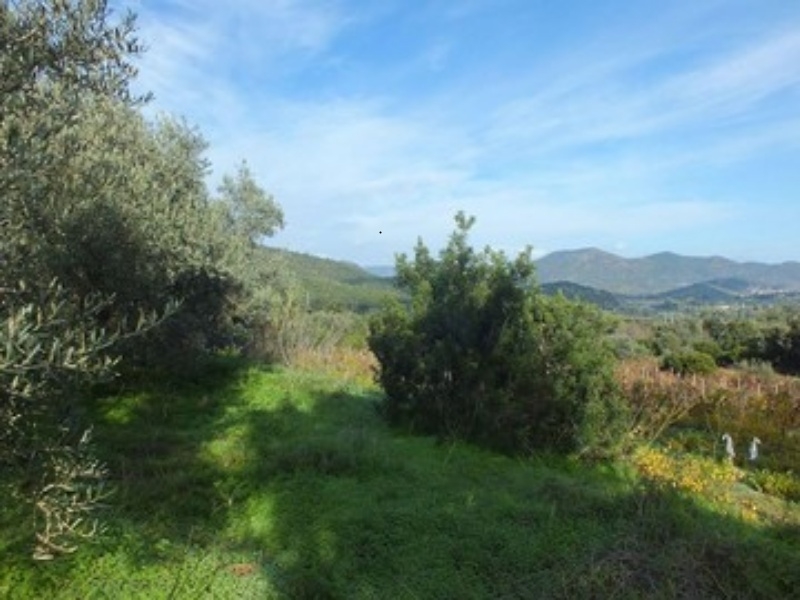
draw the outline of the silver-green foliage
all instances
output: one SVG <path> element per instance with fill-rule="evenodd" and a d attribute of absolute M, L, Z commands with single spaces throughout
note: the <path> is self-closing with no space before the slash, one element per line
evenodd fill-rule
<path fill-rule="evenodd" d="M 0 344 L 0 462 L 17 482 L 23 500 L 33 502 L 41 516 L 46 540 L 40 554 L 74 547 L 59 537 L 85 534 L 69 515 L 90 508 L 97 496 L 77 482 L 103 471 L 90 457 L 80 413 L 83 386 L 111 373 L 120 356 L 142 358 L 152 363 L 229 343 L 234 320 L 247 322 L 253 312 L 265 307 L 272 270 L 266 265 L 251 266 L 256 236 L 271 234 L 283 224 L 280 208 L 260 190 L 247 169 L 224 181 L 218 199 L 211 196 L 205 184 L 208 167 L 203 155 L 207 145 L 199 133 L 180 120 L 165 117 L 151 123 L 143 117 L 128 85 L 135 72 L 132 61 L 142 49 L 134 37 L 134 17 L 129 14 L 114 21 L 105 0 L 22 0 L 0 3 Z"/>
<path fill-rule="evenodd" d="M 80 398 L 88 384 L 111 377 L 117 360 L 109 352 L 123 334 L 96 328 L 93 324 L 97 313 L 107 304 L 96 296 L 79 301 L 53 282 L 46 289 L 37 291 L 34 300 L 24 285 L 0 291 L 0 305 L 4 318 L 0 326 L 0 441 L 0 464 L 6 481 L 15 481 L 13 499 L 16 503 L 33 505 L 37 525 L 35 558 L 50 558 L 56 553 L 74 550 L 76 540 L 93 536 L 96 528 L 93 514 L 103 496 L 102 487 L 106 471 L 91 453 L 89 432 L 80 421 Z M 144 317 L 128 329 L 128 336 L 152 324 L 153 318 Z"/>
<path fill-rule="evenodd" d="M 44 558 L 73 548 L 75 539 L 92 534 L 91 513 L 96 506 L 102 466 L 87 453 L 87 439 L 78 418 L 78 400 L 84 384 L 109 374 L 116 362 L 108 351 L 119 336 L 95 324 L 110 302 L 96 294 L 78 294 L 53 282 L 69 256 L 67 228 L 58 224 L 69 223 L 82 206 L 70 206 L 94 180 L 92 172 L 73 170 L 76 161 L 87 155 L 85 140 L 76 135 L 90 98 L 131 104 L 126 84 L 135 71 L 126 58 L 139 49 L 132 37 L 133 18 L 125 17 L 119 24 L 109 24 L 105 2 L 88 0 L 83 2 L 19 0 L 0 4 L 0 247 L 0 461 L 5 481 L 12 484 L 9 505 L 33 505 L 37 526 L 36 557 Z"/>
<path fill-rule="evenodd" d="M 47 282 L 54 278 L 81 297 L 97 292 L 112 299 L 99 324 L 111 327 L 143 310 L 161 310 L 174 298 L 183 305 L 158 333 L 148 337 L 151 357 L 229 343 L 230 323 L 237 313 L 262 309 L 269 304 L 261 299 L 273 273 L 266 265 L 253 266 L 252 249 L 259 236 L 273 234 L 284 222 L 279 206 L 260 189 L 245 166 L 235 177 L 225 177 L 218 199 L 209 195 L 204 181 L 209 167 L 202 155 L 207 146 L 200 134 L 180 120 L 165 117 L 149 124 L 138 111 L 126 85 L 134 72 L 127 58 L 140 50 L 132 36 L 133 20 L 128 16 L 118 25 L 109 24 L 105 2 L 86 0 L 78 2 L 20 2 L 3 9 L 3 76 L 8 75 L 8 92 L 0 101 L 0 187 L 4 194 L 0 217 L 4 232 L 0 247 L 3 263 L 0 286 L 9 286 L 18 281 Z"/>

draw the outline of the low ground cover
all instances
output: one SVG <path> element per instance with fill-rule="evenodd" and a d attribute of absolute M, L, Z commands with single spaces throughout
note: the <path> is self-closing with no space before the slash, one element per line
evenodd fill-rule
<path fill-rule="evenodd" d="M 296 370 L 254 368 L 229 359 L 212 363 L 194 383 L 160 378 L 145 380 L 121 394 L 97 400 L 95 442 L 110 469 L 113 492 L 103 518 L 107 530 L 100 540 L 70 556 L 46 563 L 33 563 L 18 515 L 0 511 L 0 596 L 12 598 L 563 598 L 589 597 L 710 598 L 787 597 L 800 586 L 796 560 L 800 549 L 800 507 L 759 490 L 715 459 L 664 445 L 646 446 L 627 461 L 593 464 L 552 456 L 516 459 L 467 446 L 387 429 L 376 409 L 380 393 L 357 377 Z"/>

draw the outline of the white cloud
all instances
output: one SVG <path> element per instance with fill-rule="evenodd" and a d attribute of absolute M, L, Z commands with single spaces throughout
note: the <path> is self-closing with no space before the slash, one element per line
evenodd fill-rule
<path fill-rule="evenodd" d="M 214 119 L 215 115 L 225 115 L 231 107 L 229 102 L 235 95 L 239 104 L 250 104 L 248 95 L 259 96 L 260 92 L 255 86 L 267 86 L 324 52 L 351 20 L 336 2 L 320 0 L 238 0 L 227 2 L 215 0 L 171 0 L 156 11 L 143 2 L 139 12 L 140 36 L 149 49 L 140 62 L 140 88 L 155 93 L 160 108 L 193 116 Z"/>
<path fill-rule="evenodd" d="M 481 63 L 481 69 L 456 76 L 447 68 L 461 59 L 462 44 L 452 30 L 428 32 L 402 61 L 380 65 L 380 74 L 366 66 L 356 91 L 334 80 L 324 95 L 315 93 L 313 72 L 336 65 L 344 71 L 359 59 L 337 45 L 347 33 L 373 25 L 387 26 L 398 6 L 369 13 L 353 2 L 316 0 L 176 1 L 168 3 L 171 10 L 143 11 L 142 36 L 152 47 L 142 64 L 143 86 L 157 93 L 155 108 L 184 114 L 209 137 L 216 179 L 244 159 L 285 209 L 290 228 L 277 239 L 302 250 L 374 262 L 366 256 L 389 257 L 397 249 L 409 248 L 419 233 L 437 245 L 452 228 L 452 215 L 461 208 L 478 216 L 477 240 L 514 250 L 529 242 L 556 249 L 569 240 L 636 246 L 636 240 L 669 232 L 693 232 L 736 220 L 739 213 L 717 195 L 679 187 L 675 182 L 690 169 L 725 168 L 776 148 L 798 150 L 800 120 L 768 105 L 783 95 L 800 95 L 800 30 L 787 23 L 719 44 L 725 28 L 710 19 L 704 28 L 697 24 L 721 8 L 712 2 L 675 12 L 632 32 L 612 27 L 575 46 L 524 64 Z M 413 80 L 416 73 L 429 77 L 438 91 L 419 94 L 369 81 L 370 73 L 380 82 Z M 444 19 L 479 19 L 490 4 L 479 0 L 456 16 L 438 5 Z"/>
<path fill-rule="evenodd" d="M 528 150 L 540 154 L 587 145 L 630 140 L 637 141 L 659 135 L 692 134 L 699 131 L 710 133 L 733 117 L 748 117 L 756 104 L 776 94 L 797 89 L 800 84 L 800 30 L 791 30 L 777 38 L 767 37 L 749 47 L 735 51 L 691 70 L 668 73 L 651 85 L 643 86 L 628 76 L 628 72 L 654 58 L 646 53 L 637 62 L 628 57 L 611 58 L 582 73 L 579 79 L 573 73 L 546 86 L 542 92 L 527 98 L 519 98 L 501 105 L 489 127 L 488 136 L 496 144 L 513 143 L 517 140 L 532 140 Z"/>
<path fill-rule="evenodd" d="M 677 78 L 666 86 L 666 97 L 678 99 L 685 110 L 706 116 L 711 115 L 719 118 L 745 111 L 755 104 L 774 94 L 797 87 L 800 83 L 800 29 L 794 29 L 775 37 L 770 36 L 749 47 L 731 54 L 706 68 L 702 68 Z"/>

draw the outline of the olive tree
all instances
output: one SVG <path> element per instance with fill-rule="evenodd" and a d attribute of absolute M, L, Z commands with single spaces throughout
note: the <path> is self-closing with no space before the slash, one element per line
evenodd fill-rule
<path fill-rule="evenodd" d="M 133 35 L 133 16 L 127 15 L 113 23 L 105 2 L 97 0 L 69 1 L 20 0 L 0 3 L 0 232 L 0 461 L 4 491 L 10 486 L 9 505 L 32 504 L 37 524 L 36 558 L 46 558 L 75 548 L 74 541 L 92 534 L 90 513 L 97 506 L 103 474 L 102 466 L 90 456 L 88 430 L 80 418 L 80 398 L 85 384 L 108 375 L 116 363 L 110 347 L 125 335 L 120 331 L 99 326 L 111 300 L 94 292 L 80 293 L 75 285 L 56 283 L 69 253 L 69 225 L 83 205 L 69 205 L 77 196 L 68 192 L 77 185 L 95 182 L 102 168 L 96 165 L 73 171 L 71 159 L 87 155 L 87 139 L 74 136 L 91 101 L 111 102 L 130 107 L 138 102 L 128 91 L 128 83 L 135 72 L 130 60 L 141 50 Z M 151 316 L 127 328 L 128 335 L 155 323 Z"/>
<path fill-rule="evenodd" d="M 35 558 L 45 559 L 76 550 L 79 540 L 94 536 L 97 526 L 94 514 L 104 496 L 105 469 L 91 452 L 91 431 L 82 419 L 82 401 L 87 385 L 112 377 L 117 360 L 109 350 L 122 338 L 153 324 L 152 318 L 144 317 L 125 332 L 98 329 L 94 324 L 98 313 L 105 310 L 107 302 L 98 296 L 88 297 L 79 301 L 65 289 L 53 282 L 38 291 L 34 302 L 24 282 L 15 288 L 0 290 L 0 424 L 0 478 L 7 507 L 32 505 L 36 528 Z"/>
<path fill-rule="evenodd" d="M 0 413 L 7 436 L 0 440 L 0 459 L 23 494 L 44 516 L 40 557 L 75 547 L 59 537 L 87 534 L 74 528 L 75 505 L 88 510 L 97 496 L 68 494 L 86 477 L 87 427 L 80 414 L 85 385 L 111 372 L 121 358 L 150 364 L 184 358 L 231 342 L 232 323 L 271 280 L 264 266 L 254 270 L 250 265 L 256 234 L 271 234 L 282 225 L 282 212 L 245 171 L 226 181 L 220 199 L 207 191 L 208 162 L 202 157 L 207 145 L 200 134 L 181 120 L 166 117 L 149 123 L 138 109 L 144 99 L 132 96 L 129 84 L 136 71 L 131 63 L 142 50 L 134 36 L 134 16 L 127 14 L 115 19 L 104 0 L 20 0 L 0 3 L 0 324 L 4 333 L 0 351 Z"/>

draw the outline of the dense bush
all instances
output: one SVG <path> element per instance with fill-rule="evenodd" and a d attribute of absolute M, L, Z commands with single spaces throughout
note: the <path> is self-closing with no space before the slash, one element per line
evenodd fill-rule
<path fill-rule="evenodd" d="M 668 370 L 680 375 L 701 375 L 713 373 L 716 369 L 717 365 L 713 357 L 709 354 L 696 350 L 687 350 L 689 351 L 678 352 L 670 354 L 664 357 L 661 364 L 664 370 Z"/>
<path fill-rule="evenodd" d="M 653 355 L 663 357 L 670 354 L 682 352 L 688 347 L 692 347 L 705 338 L 699 321 L 690 317 L 681 317 L 679 318 L 671 318 L 655 325 L 652 331 L 649 341 L 649 346 Z"/>
<path fill-rule="evenodd" d="M 377 376 L 386 392 L 385 412 L 390 421 L 419 431 L 473 440 L 510 452 L 524 452 L 540 448 L 564 451 L 594 452 L 610 450 L 619 440 L 626 414 L 613 380 L 613 358 L 604 336 L 608 324 L 598 310 L 560 298 L 543 297 L 534 283 L 534 269 L 529 250 L 511 262 L 501 253 L 487 249 L 478 253 L 467 244 L 467 234 L 474 221 L 460 213 L 456 218 L 457 228 L 437 261 L 420 240 L 412 263 L 402 254 L 397 261 L 397 284 L 411 295 L 410 306 L 392 303 L 372 321 L 369 344 L 380 364 Z"/>
<path fill-rule="evenodd" d="M 703 323 L 704 329 L 717 349 L 715 357 L 721 366 L 729 366 L 747 362 L 756 362 L 769 363 L 777 371 L 788 374 L 800 374 L 800 317 L 795 309 L 788 307 L 775 307 L 753 315 L 748 319 L 726 319 L 716 315 L 706 318 Z"/>
<path fill-rule="evenodd" d="M 760 355 L 763 347 L 763 334 L 755 320 L 725 319 L 715 315 L 704 319 L 703 326 L 715 348 L 714 356 L 719 366 L 729 366 L 744 360 L 752 359 Z"/>
<path fill-rule="evenodd" d="M 764 351 L 760 357 L 772 364 L 777 371 L 788 374 L 800 375 L 800 315 L 793 315 L 784 327 L 775 328 L 766 335 Z"/>

